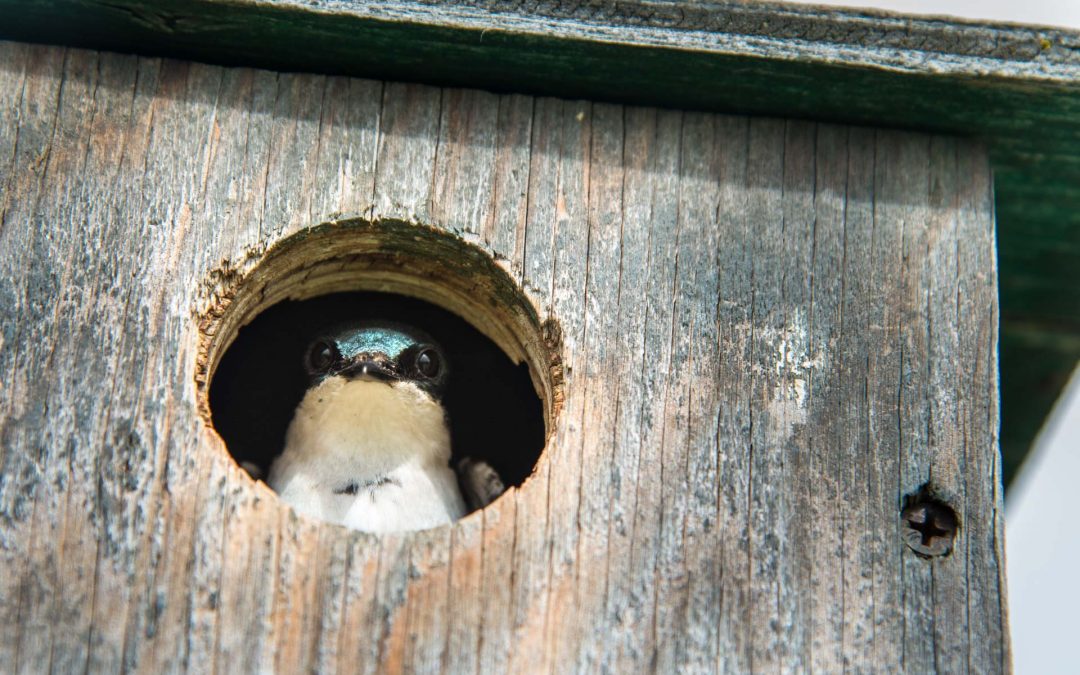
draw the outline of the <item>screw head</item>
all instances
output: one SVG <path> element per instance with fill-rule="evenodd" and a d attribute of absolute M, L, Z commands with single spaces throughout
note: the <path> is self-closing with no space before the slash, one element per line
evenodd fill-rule
<path fill-rule="evenodd" d="M 918 555 L 925 558 L 946 556 L 951 552 L 958 525 L 958 519 L 954 510 L 946 504 L 931 500 L 924 501 L 920 500 L 907 506 L 902 513 L 902 535 L 907 546 Z"/>

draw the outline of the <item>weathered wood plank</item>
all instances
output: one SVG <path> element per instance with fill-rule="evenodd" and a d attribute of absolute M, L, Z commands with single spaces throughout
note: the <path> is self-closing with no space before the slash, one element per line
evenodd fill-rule
<path fill-rule="evenodd" d="M 613 445 L 614 427 L 619 401 L 617 397 L 618 382 L 608 376 L 616 370 L 619 357 L 617 327 L 619 290 L 622 282 L 621 235 L 624 225 L 622 199 L 610 199 L 610 195 L 622 194 L 624 179 L 624 110 L 622 106 L 595 105 L 591 107 L 587 184 L 587 267 L 583 293 L 579 306 L 584 315 L 584 345 L 581 353 L 590 355 L 579 367 L 587 392 L 581 412 L 581 476 L 593 476 L 592 488 L 581 490 L 576 520 L 579 533 L 574 560 L 576 566 L 597 569 L 596 576 L 577 574 L 573 604 L 582 611 L 571 613 L 575 620 L 565 622 L 569 631 L 607 635 L 611 632 L 610 618 L 604 611 L 610 557 L 626 551 L 611 551 L 609 542 L 611 502 L 617 470 L 610 453 L 595 450 Z M 600 642 L 582 641 L 572 668 L 581 672 L 598 672 L 604 648 Z M 568 654 L 562 663 L 571 663 Z"/>
<path fill-rule="evenodd" d="M 414 671 L 471 672 L 479 667 L 485 640 L 490 637 L 492 646 L 506 640 L 503 654 L 509 653 L 509 625 L 507 616 L 485 620 L 489 610 L 506 606 L 509 571 L 505 567 L 510 555 L 507 549 L 490 558 L 485 547 L 490 509 L 467 519 L 449 534 L 446 573 L 439 578 L 444 586 L 433 585 L 428 592 L 437 602 L 424 602 L 433 609 L 420 612 L 409 623 L 426 661 L 414 661 L 409 667 Z M 498 136 L 500 98 L 482 92 L 446 89 L 443 99 L 431 197 L 432 222 L 460 234 L 474 242 L 491 233 L 497 210 L 501 213 L 503 207 L 496 198 L 498 188 L 497 155 L 507 158 L 513 154 L 527 157 L 527 137 L 508 144 L 501 143 Z M 494 247 L 494 253 L 504 259 L 514 256 L 516 248 L 512 243 L 507 251 Z M 505 566 L 501 573 L 486 569 L 493 559 Z M 429 613 L 439 620 L 433 627 L 422 620 Z M 445 633 L 445 639 L 440 645 L 434 635 L 437 629 Z M 493 672 L 506 669 L 505 665 L 487 667 Z"/>
<path fill-rule="evenodd" d="M 853 527 L 846 517 L 843 496 L 849 454 L 852 450 L 843 437 L 847 407 L 856 405 L 856 400 L 846 401 L 843 383 L 846 360 L 857 357 L 843 352 L 845 297 L 847 274 L 845 227 L 849 154 L 848 129 L 821 125 L 816 131 L 814 163 L 813 214 L 810 272 L 807 347 L 812 362 L 805 374 L 808 407 L 832 411 L 821 424 L 807 435 L 806 473 L 812 478 L 800 483 L 800 511 L 810 514 L 811 522 L 826 524 L 816 531 L 805 527 L 801 543 L 809 553 L 801 564 L 805 567 L 803 580 L 812 590 L 808 609 L 813 627 L 807 660 L 813 673 L 844 669 L 847 656 L 843 633 L 846 622 L 844 552 Z M 820 355 L 827 355 L 836 365 L 829 369 L 824 362 L 813 362 Z"/>
<path fill-rule="evenodd" d="M 755 119 L 750 122 L 748 146 L 747 188 L 749 200 L 748 223 L 754 231 L 748 243 L 752 249 L 752 278 L 750 340 L 751 357 L 745 367 L 750 371 L 751 389 L 748 527 L 750 576 L 748 581 L 749 613 L 746 619 L 751 633 L 750 668 L 763 670 L 780 669 L 791 648 L 784 638 L 792 626 L 780 624 L 791 607 L 781 604 L 782 573 L 780 559 L 788 534 L 784 521 L 782 467 L 785 441 L 790 437 L 795 420 L 788 420 L 792 393 L 781 379 L 785 369 L 789 332 L 795 332 L 786 325 L 782 300 L 783 277 L 788 265 L 783 235 L 783 122 Z"/>
<path fill-rule="evenodd" d="M 657 581 L 661 539 L 660 525 L 662 516 L 664 410 L 674 331 L 672 298 L 674 291 L 680 221 L 678 217 L 679 189 L 679 170 L 682 152 L 683 112 L 644 110 L 639 133 L 647 135 L 647 154 L 641 158 L 644 183 L 642 196 L 628 198 L 632 205 L 635 201 L 643 217 L 647 211 L 648 242 L 647 256 L 644 260 L 645 283 L 635 290 L 644 292 L 644 320 L 640 337 L 643 353 L 642 367 L 638 374 L 641 384 L 639 442 L 628 451 L 638 453 L 638 477 L 634 487 L 635 501 L 630 558 L 628 620 L 620 640 L 614 644 L 617 651 L 616 671 L 638 667 L 644 662 L 652 662 L 659 640 L 656 627 L 657 606 L 662 602 Z"/>
<path fill-rule="evenodd" d="M 961 177 L 956 241 L 958 270 L 980 270 L 979 274 L 958 274 L 958 298 L 959 354 L 965 355 L 957 365 L 962 377 L 959 385 L 965 394 L 958 406 L 964 440 L 963 513 L 957 555 L 963 552 L 965 569 L 955 570 L 957 577 L 966 577 L 967 624 L 969 633 L 986 636 L 987 648 L 977 649 L 969 643 L 967 647 L 967 664 L 972 671 L 1007 669 L 1011 663 L 1006 597 L 1004 590 L 1004 511 L 1002 507 L 1001 455 L 989 450 L 998 444 L 999 407 L 996 403 L 998 374 L 994 357 L 998 348 L 998 307 L 995 282 L 998 268 L 994 251 L 993 202 L 981 196 L 993 188 L 989 176 L 978 170 L 979 160 L 971 154 L 957 151 L 957 173 Z M 981 504 L 997 504 L 990 513 L 982 512 Z M 973 241 L 989 241 L 989 246 L 974 246 Z M 994 555 L 980 554 L 992 550 Z M 998 591 L 988 590 L 996 584 Z"/>
<path fill-rule="evenodd" d="M 320 187 L 310 190 L 311 199 L 308 220 L 325 217 L 329 214 L 345 214 L 366 213 L 371 210 L 374 191 L 377 141 L 384 83 L 353 78 L 335 77 L 327 80 L 320 107 L 319 136 L 315 175 L 313 185 Z"/>
<path fill-rule="evenodd" d="M 113 221 L 112 233 L 101 242 L 117 250 L 114 259 L 124 262 L 112 280 L 115 304 L 124 308 L 124 317 L 133 319 L 122 336 L 116 336 L 116 325 L 100 324 L 99 344 L 91 349 L 115 355 L 110 396 L 105 399 L 108 409 L 118 409 L 121 415 L 107 415 L 116 428 L 96 431 L 82 450 L 83 459 L 73 462 L 73 485 L 86 486 L 72 496 L 78 499 L 78 510 L 91 515 L 90 527 L 77 521 L 73 524 L 86 530 L 87 547 L 82 564 L 95 572 L 88 577 L 92 599 L 86 615 L 70 629 L 86 642 L 86 657 L 80 653 L 73 665 L 93 670 L 115 667 L 124 659 L 121 645 L 127 643 L 122 620 L 103 624 L 109 616 L 132 616 L 139 606 L 144 614 L 153 614 L 159 607 L 156 596 L 151 604 L 130 599 L 133 575 L 127 576 L 106 564 L 122 535 L 102 538 L 107 526 L 103 522 L 122 501 L 113 497 L 129 491 L 116 488 L 138 486 L 138 497 L 131 502 L 137 509 L 126 514 L 128 519 L 137 515 L 137 527 L 145 532 L 148 523 L 154 523 L 151 535 L 143 539 L 142 558 L 133 560 L 130 569 L 140 569 L 140 578 L 161 551 L 159 508 L 168 508 L 152 496 L 159 491 L 164 445 L 159 429 L 168 420 L 153 412 L 143 417 L 143 390 L 154 388 L 154 394 L 161 394 L 161 380 L 150 375 L 144 352 L 136 346 L 147 338 L 148 327 L 139 319 L 145 317 L 147 301 L 145 285 L 132 283 L 155 225 L 149 217 L 140 221 L 134 233 L 127 222 L 112 215 L 132 209 L 140 214 L 148 198 L 143 182 L 133 177 L 147 175 L 154 129 L 155 102 L 168 78 L 178 72 L 174 63 L 166 71 L 159 60 L 138 60 L 129 126 L 123 133 L 121 170 L 100 200 L 115 211 L 101 211 L 99 217 Z M 120 443 L 120 452 L 116 455 L 101 452 L 101 443 Z M 111 477 L 119 467 L 125 479 L 118 485 Z M 119 385 L 120 373 L 127 373 L 127 386 Z M 138 507 L 139 498 L 147 501 L 146 506 Z"/>
<path fill-rule="evenodd" d="M 727 145 L 718 133 L 721 120 L 713 115 L 695 114 L 684 119 L 684 147 L 701 148 L 701 152 L 687 153 L 681 178 L 680 217 L 687 221 L 681 232 L 677 271 L 686 288 L 676 290 L 681 299 L 677 304 L 683 322 L 676 343 L 680 352 L 685 339 L 686 352 L 675 357 L 686 360 L 685 366 L 676 363 L 671 374 L 684 373 L 673 378 L 685 397 L 687 458 L 681 481 L 686 487 L 686 513 L 681 526 L 686 543 L 686 624 L 685 653 L 678 664 L 680 671 L 709 672 L 715 668 L 719 629 L 714 610 L 720 603 L 718 547 L 721 528 L 718 516 L 719 489 L 719 398 L 717 373 L 721 357 L 718 348 L 719 264 L 718 260 L 720 191 L 724 178 L 722 157 Z"/>
<path fill-rule="evenodd" d="M 496 202 L 493 193 L 496 165 L 493 160 L 498 146 L 496 127 L 499 111 L 499 97 L 481 92 L 460 90 L 446 90 L 439 125 L 438 146 L 433 171 L 434 188 L 431 197 L 431 220 L 451 230 L 466 233 L 470 239 L 478 236 L 482 227 L 493 221 Z"/>
<path fill-rule="evenodd" d="M 512 262 L 510 272 L 513 278 L 521 279 L 524 259 L 525 232 L 528 204 L 527 196 L 530 177 L 531 141 L 535 102 L 533 98 L 520 96 L 501 96 L 498 100 L 499 111 L 497 135 L 495 141 L 494 189 L 491 196 L 493 201 L 489 220 L 484 224 L 483 237 L 497 255 L 507 258 Z"/>
<path fill-rule="evenodd" d="M 517 644 L 515 640 L 514 603 L 518 565 L 520 559 L 517 552 L 518 502 L 516 490 L 512 490 L 509 496 L 484 510 L 481 514 L 483 525 L 481 583 L 479 599 L 483 606 L 480 619 L 476 629 L 479 634 L 477 672 L 508 672 L 510 656 Z"/>
<path fill-rule="evenodd" d="M 899 138 L 888 138 L 885 142 L 902 154 L 900 161 L 883 172 L 879 203 L 881 216 L 900 225 L 901 289 L 898 301 L 899 321 L 899 392 L 898 419 L 899 482 L 904 493 L 912 493 L 928 481 L 930 452 L 927 376 L 929 361 L 929 285 L 926 278 L 929 252 L 928 193 L 930 183 L 929 142 L 911 143 Z M 905 627 L 913 625 L 919 637 L 904 641 L 902 664 L 923 671 L 934 668 L 930 573 L 927 565 L 915 565 L 900 557 L 905 584 L 916 592 L 902 595 L 902 620 Z"/>
<path fill-rule="evenodd" d="M 721 672 L 750 672 L 750 584 L 749 528 L 751 421 L 751 369 L 746 367 L 751 357 L 754 267 L 752 255 L 753 229 L 749 216 L 749 120 L 742 118 L 722 118 L 718 132 L 722 145 L 716 262 L 719 279 L 717 316 L 719 325 L 717 347 L 720 357 L 717 374 L 720 402 L 717 435 L 719 480 L 717 521 L 721 531 L 718 549 L 720 569 L 717 581 L 720 593 L 716 669 Z"/>
<path fill-rule="evenodd" d="M 865 340 L 870 322 L 870 291 L 874 282 L 870 273 L 875 228 L 873 219 L 875 142 L 873 130 L 849 129 L 847 133 L 846 190 L 843 229 L 843 316 L 840 327 L 841 339 L 836 346 L 838 373 L 837 447 L 841 457 L 856 457 L 858 452 L 867 453 L 869 440 L 870 398 L 869 382 L 870 354 L 866 351 Z M 878 469 L 870 457 L 863 461 L 845 461 L 841 471 L 842 489 L 840 519 L 843 536 L 840 570 L 844 586 L 841 596 L 845 615 L 841 644 L 850 663 L 874 663 L 876 638 L 874 579 L 875 534 L 871 527 L 871 474 Z"/>
<path fill-rule="evenodd" d="M 997 450 L 995 259 L 989 163 L 980 145 L 944 137 L 305 76 L 0 44 L 0 91 L 19 101 L 0 107 L 5 193 L 0 268 L 11 283 L 3 298 L 0 512 L 0 670 L 121 670 L 428 672 L 856 670 L 1007 670 Z M 555 319 L 563 330 L 564 403 L 536 473 L 502 500 L 450 528 L 415 534 L 370 536 L 300 518 L 233 464 L 200 415 L 194 386 L 199 315 L 283 236 L 329 219 L 373 214 L 454 230 L 495 254 L 523 285 L 543 319 Z M 955 553 L 944 559 L 920 560 L 899 538 L 902 498 L 927 482 L 962 515 Z"/>
<path fill-rule="evenodd" d="M 122 653 L 109 653 L 110 639 L 102 642 L 102 651 L 90 658 L 120 659 L 118 666 L 130 668 L 139 663 L 157 670 L 178 669 L 194 660 L 204 661 L 204 654 L 192 653 L 189 641 L 195 620 L 203 619 L 204 640 L 213 632 L 214 612 L 205 610 L 217 579 L 211 558 L 219 554 L 211 546 L 220 546 L 220 519 L 209 528 L 192 527 L 205 508 L 213 508 L 222 484 L 212 491 L 205 483 L 221 467 L 175 449 L 203 443 L 203 436 L 178 409 L 187 409 L 191 397 L 179 359 L 194 357 L 195 347 L 182 339 L 186 321 L 178 314 L 199 282 L 192 278 L 208 236 L 197 219 L 208 165 L 215 151 L 215 123 L 225 72 L 205 65 L 165 62 L 154 95 L 145 169 L 132 189 L 137 196 L 130 208 L 146 219 L 148 230 L 138 239 L 142 247 L 130 311 L 135 313 L 124 327 L 123 348 L 131 356 L 135 384 L 123 393 L 117 433 L 130 434 L 144 458 L 133 465 L 149 475 L 136 482 L 147 491 L 142 499 L 126 500 L 123 463 L 133 460 L 119 451 L 109 458 L 117 466 L 108 471 L 107 496 L 118 505 L 106 526 L 115 530 L 115 550 L 100 553 L 94 624 L 123 632 Z M 190 102 L 184 111 L 164 103 L 175 98 Z M 144 631 L 156 634 L 161 642 L 143 640 Z M 154 358 L 155 350 L 175 355 L 172 359 Z M 109 617 L 127 616 L 125 626 Z"/>
<path fill-rule="evenodd" d="M 537 227 L 543 233 L 549 225 L 553 231 L 550 247 L 538 251 L 526 249 L 527 253 L 545 261 L 552 280 L 550 314 L 566 317 L 560 321 L 565 350 L 565 379 L 566 401 L 562 413 L 562 423 L 557 425 L 545 454 L 550 467 L 546 503 L 550 548 L 546 572 L 547 600 L 543 616 L 544 666 L 556 669 L 575 660 L 580 614 L 575 593 L 579 569 L 576 564 L 582 533 L 579 521 L 583 487 L 581 477 L 585 431 L 582 424 L 589 386 L 587 353 L 583 346 L 586 339 L 585 295 L 590 265 L 588 216 L 592 130 L 592 106 L 589 102 L 545 100 L 550 112 L 553 138 L 557 144 L 553 148 L 554 184 L 551 189 L 530 194 L 530 203 L 548 201 L 553 218 L 550 222 L 528 221 L 525 228 Z M 532 666 L 524 660 L 516 670 L 525 670 Z M 602 485 L 603 476 L 596 480 Z"/>
<path fill-rule="evenodd" d="M 451 611 L 449 604 L 451 572 L 450 568 L 451 558 L 450 528 L 442 528 L 422 534 L 412 542 L 408 565 L 409 579 L 406 601 L 408 610 L 405 618 L 408 632 L 403 666 L 404 672 L 440 672 L 445 661 L 444 654 L 450 633 Z"/>
<path fill-rule="evenodd" d="M 824 8 L 780 2 L 622 0 L 617 3 L 544 2 L 523 4 L 517 0 L 459 0 L 450 4 L 420 0 L 340 0 L 314 4 L 305 0 L 35 0 L 0 0 L 0 38 L 195 59 L 206 62 L 408 81 L 538 95 L 591 98 L 614 102 L 905 128 L 986 139 L 994 162 L 1000 236 L 1006 471 L 1007 480 L 1018 465 L 1080 355 L 1080 256 L 1080 122 L 1080 35 L 1075 30 L 900 15 L 869 9 Z"/>
<path fill-rule="evenodd" d="M 781 302 L 784 331 L 779 341 L 774 343 L 773 368 L 779 376 L 778 389 L 773 390 L 774 402 L 770 407 L 782 421 L 783 435 L 772 442 L 781 444 L 781 479 L 786 488 L 778 495 L 783 502 L 785 541 L 780 548 L 782 554 L 779 602 L 783 619 L 790 627 L 780 629 L 789 648 L 785 669 L 793 669 L 811 661 L 813 637 L 820 628 L 813 620 L 812 603 L 816 595 L 809 570 L 815 565 L 809 557 L 794 552 L 812 550 L 811 539 L 822 536 L 816 528 L 804 527 L 798 515 L 811 512 L 809 492 L 815 487 L 809 458 L 812 453 L 814 429 L 826 421 L 820 418 L 815 425 L 809 416 L 813 410 L 813 375 L 815 371 L 830 372 L 829 350 L 815 351 L 812 336 L 814 329 L 813 259 L 817 252 L 814 239 L 816 224 L 814 197 L 818 180 L 815 163 L 816 124 L 790 121 L 785 124 L 783 147 L 783 254 L 787 261 L 781 284 Z"/>
<path fill-rule="evenodd" d="M 928 250 L 927 311 L 929 346 L 927 375 L 929 476 L 943 495 L 952 500 L 962 496 L 964 483 L 963 430 L 953 398 L 959 390 L 960 365 L 951 356 L 959 352 L 959 314 L 962 310 L 957 301 L 959 290 L 957 246 L 930 246 Z M 929 147 L 928 228 L 930 232 L 941 231 L 947 240 L 957 241 L 958 214 L 956 210 L 962 177 L 958 174 L 956 146 L 950 139 L 932 139 Z M 944 646 L 936 656 L 937 667 L 950 673 L 967 669 L 967 650 L 956 632 L 958 628 L 967 626 L 966 597 L 956 584 L 936 585 L 933 580 L 940 574 L 934 569 L 931 576 L 930 609 L 935 643 Z M 950 576 L 963 575 L 964 560 L 959 556 L 950 556 L 939 566 Z M 933 302 L 934 298 L 953 298 L 953 302 Z"/>
<path fill-rule="evenodd" d="M 384 89 L 380 126 L 375 185 L 374 216 L 383 217 L 391 215 L 408 219 L 430 220 L 431 196 L 434 186 L 434 166 L 439 138 L 438 132 L 441 104 L 441 90 L 417 85 L 387 84 Z"/>
<path fill-rule="evenodd" d="M 616 380 L 616 415 L 611 431 L 613 440 L 608 469 L 611 473 L 611 493 L 608 516 L 605 614 L 611 623 L 605 630 L 614 646 L 605 652 L 600 668 L 606 672 L 619 672 L 619 657 L 633 642 L 628 635 L 640 635 L 639 631 L 632 628 L 638 621 L 634 615 L 643 598 L 631 593 L 634 528 L 640 462 L 641 406 L 634 403 L 642 401 L 640 375 L 644 368 L 645 355 L 641 337 L 646 316 L 645 304 L 637 301 L 647 278 L 650 210 L 653 191 L 647 164 L 656 132 L 656 111 L 630 108 L 624 111 L 622 149 L 623 178 L 619 189 L 623 196 L 619 227 L 618 251 L 624 259 L 646 261 L 646 264 L 619 265 L 617 329 L 608 348 L 613 357 L 612 366 L 619 374 Z"/>
<path fill-rule="evenodd" d="M 61 415 L 51 416 L 47 412 L 30 425 L 38 439 L 34 462 L 41 478 L 28 528 L 34 536 L 26 540 L 24 583 L 18 596 L 20 640 L 17 649 L 17 672 L 32 672 L 41 664 L 50 662 L 54 625 L 52 619 L 55 598 L 61 595 L 65 579 L 61 575 L 53 543 L 62 537 L 64 524 L 62 517 L 66 501 L 69 454 L 74 444 L 67 441 L 75 424 L 75 402 L 69 399 L 80 393 L 67 390 L 68 378 L 43 377 L 52 363 L 65 364 L 78 349 L 72 342 L 77 330 L 77 298 L 99 280 L 92 277 L 79 279 L 84 270 L 78 263 L 82 257 L 76 228 L 38 231 L 30 264 L 41 266 L 35 283 L 48 287 L 49 301 L 42 304 L 38 326 L 44 339 L 52 338 L 49 351 L 39 358 L 39 376 L 29 380 L 29 400 L 59 400 Z M 98 89 L 98 57 L 73 58 L 65 54 L 61 87 L 56 103 L 57 111 L 52 143 L 65 149 L 48 154 L 42 193 L 34 217 L 39 222 L 74 222 L 83 208 L 81 200 L 85 186 L 78 178 L 86 172 Z M 74 176 L 75 180 L 48 180 L 48 176 Z"/>
<path fill-rule="evenodd" d="M 344 610 L 339 638 L 336 644 L 329 646 L 338 652 L 338 672 L 375 672 L 378 662 L 379 643 L 371 637 L 370 626 L 383 619 L 378 613 L 375 601 L 378 587 L 381 582 L 379 566 L 380 546 L 373 537 L 356 539 L 350 543 L 346 582 L 343 588 Z"/>

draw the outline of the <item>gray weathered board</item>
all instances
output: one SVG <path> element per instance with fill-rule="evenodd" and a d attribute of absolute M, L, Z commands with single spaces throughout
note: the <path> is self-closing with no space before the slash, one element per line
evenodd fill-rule
<path fill-rule="evenodd" d="M 807 670 L 996 672 L 1008 669 L 997 431 L 997 316 L 990 174 L 985 149 L 969 142 L 911 133 L 597 104 L 331 77 L 275 73 L 0 42 L 0 440 L 0 672 L 243 671 L 573 672 Z M 247 271 L 269 245 L 306 227 L 345 215 L 412 219 L 445 228 L 493 252 L 564 335 L 565 401 L 538 470 L 520 489 L 449 528 L 398 536 L 369 536 L 299 518 L 240 470 L 198 413 L 194 380 L 200 311 L 222 262 Z M 953 555 L 920 560 L 900 542 L 901 498 L 929 480 L 963 520 Z"/>

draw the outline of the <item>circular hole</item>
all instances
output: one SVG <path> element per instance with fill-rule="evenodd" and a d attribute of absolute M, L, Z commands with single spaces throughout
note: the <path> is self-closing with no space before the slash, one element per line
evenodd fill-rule
<path fill-rule="evenodd" d="M 550 322 L 541 324 L 531 303 L 501 267 L 480 249 L 440 230 L 394 221 L 371 222 L 356 220 L 323 225 L 300 233 L 276 245 L 242 278 L 225 268 L 216 275 L 215 299 L 202 319 L 197 383 L 203 416 L 219 434 L 236 462 L 266 477 L 286 445 L 287 432 L 299 404 L 323 399 L 307 395 L 331 376 L 311 375 L 312 345 L 344 324 L 377 321 L 418 329 L 434 339 L 448 363 L 446 387 L 431 392 L 447 413 L 454 468 L 466 457 L 489 464 L 508 487 L 521 485 L 536 467 L 561 402 L 561 375 L 557 329 Z M 357 487 L 332 487 L 339 499 L 355 498 Z M 436 373 L 437 353 L 425 354 L 423 368 Z M 335 371 L 330 375 L 344 380 L 373 378 Z M 371 529 L 355 517 L 345 522 L 361 529 Z M 385 387 L 363 384 L 364 391 L 383 391 Z M 397 486 L 390 477 L 387 498 Z M 340 520 L 330 508 L 326 519 Z M 371 484 L 368 475 L 359 486 Z M 395 380 L 395 388 L 409 383 Z"/>
<path fill-rule="evenodd" d="M 952 551 L 960 524 L 959 516 L 947 502 L 936 495 L 936 488 L 929 483 L 925 483 L 916 492 L 905 496 L 901 517 L 901 534 L 908 547 L 920 558 L 947 557 Z"/>

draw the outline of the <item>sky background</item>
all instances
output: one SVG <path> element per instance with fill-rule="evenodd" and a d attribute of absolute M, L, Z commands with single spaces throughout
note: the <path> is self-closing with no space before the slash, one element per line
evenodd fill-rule
<path fill-rule="evenodd" d="M 900 12 L 933 15 L 946 15 L 967 18 L 1080 28 L 1080 0 L 837 0 L 830 2 L 823 2 L 804 0 L 788 0 L 800 4 L 825 5 L 851 7 L 870 7 Z"/>
<path fill-rule="evenodd" d="M 1080 502 L 1076 497 L 1080 471 L 1080 373 L 1077 369 L 1011 487 L 1006 505 L 1006 547 L 1008 596 L 1014 664 L 1016 675 L 1052 675 L 1058 673 L 1080 673 L 1080 653 L 1076 643 L 1080 635 Z M 789 0 L 801 4 L 880 8 L 903 13 L 953 16 L 973 19 L 1080 28 L 1080 0 L 835 0 L 829 3 Z"/>

